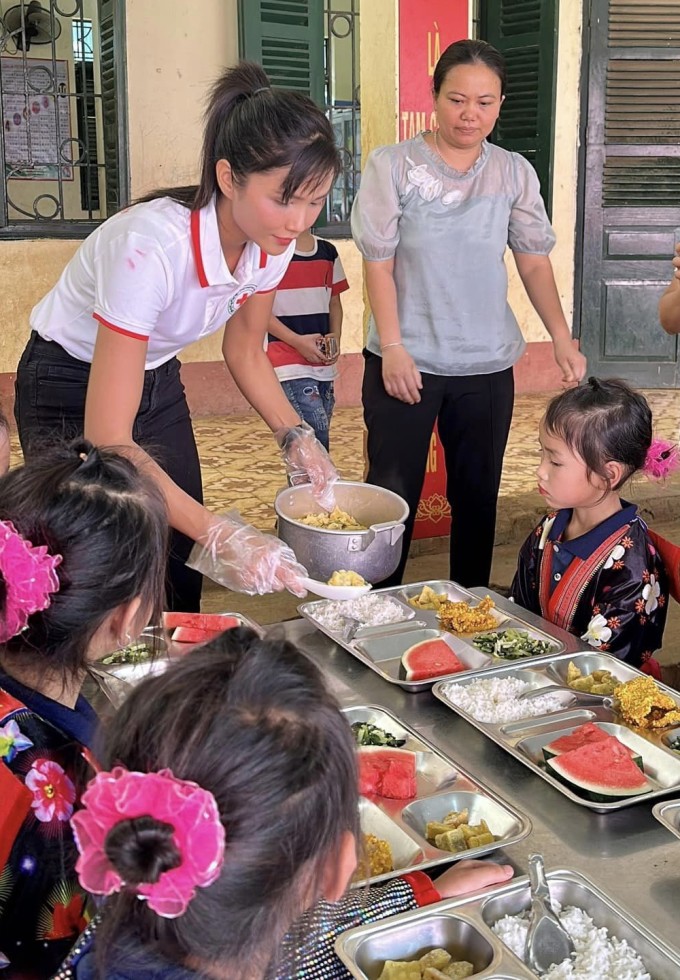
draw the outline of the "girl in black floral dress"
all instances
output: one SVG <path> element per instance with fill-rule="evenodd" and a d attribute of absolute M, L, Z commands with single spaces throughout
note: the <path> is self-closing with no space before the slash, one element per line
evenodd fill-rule
<path fill-rule="evenodd" d="M 661 476 L 677 454 L 675 448 L 652 440 L 652 414 L 646 399 L 623 381 L 590 379 L 584 386 L 569 390 L 552 400 L 540 425 L 541 460 L 537 472 L 539 490 L 551 510 L 523 544 L 510 594 L 517 603 L 578 637 L 591 646 L 659 676 L 658 664 L 651 655 L 661 646 L 667 611 L 668 589 L 666 571 L 652 536 L 637 512 L 637 507 L 619 497 L 619 490 L 637 470 Z"/>

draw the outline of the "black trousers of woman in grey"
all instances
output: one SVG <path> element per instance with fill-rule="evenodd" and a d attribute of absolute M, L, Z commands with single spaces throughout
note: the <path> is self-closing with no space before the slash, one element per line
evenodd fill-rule
<path fill-rule="evenodd" d="M 488 586 L 494 543 L 498 495 L 504 455 L 512 417 L 514 398 L 514 381 L 512 368 L 497 373 L 456 377 L 422 374 L 421 403 L 409 405 L 389 395 L 385 390 L 382 378 L 382 358 L 364 350 L 365 364 L 362 397 L 367 430 L 368 482 L 394 491 L 405 499 L 410 509 L 399 567 L 381 586 L 397 585 L 402 582 L 426 468 L 432 432 L 436 421 L 446 464 L 447 478 L 446 495 L 451 508 L 450 578 L 467 587 Z"/>

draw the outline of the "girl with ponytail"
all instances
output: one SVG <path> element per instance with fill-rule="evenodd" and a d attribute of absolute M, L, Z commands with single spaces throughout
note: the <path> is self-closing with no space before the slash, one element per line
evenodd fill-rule
<path fill-rule="evenodd" d="M 119 446 L 149 469 L 165 497 L 173 534 L 167 607 L 192 611 L 200 609 L 201 570 L 228 588 L 252 594 L 284 589 L 305 594 L 300 580 L 305 573 L 290 550 L 277 539 L 244 524 L 236 515 L 218 519 L 203 507 L 199 461 L 177 357 L 188 344 L 224 328 L 222 350 L 226 364 L 243 394 L 271 428 L 289 471 L 306 475 L 322 505 L 332 508 L 335 470 L 326 452 L 290 406 L 263 348 L 275 290 L 293 253 L 297 235 L 314 224 L 342 164 L 331 125 L 323 113 L 306 95 L 274 89 L 260 66 L 242 61 L 218 78 L 208 99 L 198 185 L 159 191 L 105 221 L 81 245 L 57 283 L 31 313 L 31 336 L 18 367 L 15 410 L 23 450 L 29 457 L 54 436 L 83 434 L 98 445 Z M 191 569 L 185 564 L 195 543 Z M 153 445 L 155 462 L 144 451 Z"/>
<path fill-rule="evenodd" d="M 159 613 L 166 559 L 167 517 L 162 496 L 154 482 L 140 474 L 129 460 L 110 450 L 98 450 L 82 439 L 71 447 L 55 448 L 0 477 L 0 965 L 3 978 L 49 978 L 89 919 L 90 906 L 75 874 L 76 852 L 69 821 L 91 772 L 84 755 L 92 744 L 96 722 L 94 710 L 80 692 L 90 663 L 125 644 Z"/>

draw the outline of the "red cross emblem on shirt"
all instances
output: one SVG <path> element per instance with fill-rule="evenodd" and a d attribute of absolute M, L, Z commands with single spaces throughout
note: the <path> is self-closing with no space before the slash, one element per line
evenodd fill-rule
<path fill-rule="evenodd" d="M 248 299 L 250 294 L 247 293 L 242 295 L 236 300 L 236 305 L 237 307 L 241 307 L 247 300 Z"/>

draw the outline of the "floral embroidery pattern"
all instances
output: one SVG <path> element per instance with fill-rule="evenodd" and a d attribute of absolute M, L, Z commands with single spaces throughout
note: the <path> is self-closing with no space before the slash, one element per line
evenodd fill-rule
<path fill-rule="evenodd" d="M 649 579 L 649 583 L 643 587 L 642 597 L 645 601 L 645 611 L 649 616 L 659 605 L 658 601 L 661 593 L 661 589 L 655 575 L 651 574 Z"/>
<path fill-rule="evenodd" d="M 32 747 L 34 743 L 21 733 L 18 724 L 11 719 L 6 725 L 0 728 L 0 759 L 7 763 L 11 763 L 18 753 Z"/>
<path fill-rule="evenodd" d="M 58 882 L 42 909 L 38 918 L 37 929 L 38 938 L 44 940 L 62 940 L 80 935 L 88 924 L 89 916 L 86 907 L 86 896 L 79 888 L 75 880 Z"/>
<path fill-rule="evenodd" d="M 613 549 L 606 561 L 604 565 L 604 569 L 608 569 L 614 566 L 619 560 L 625 556 L 625 549 L 621 544 L 617 544 Z"/>
<path fill-rule="evenodd" d="M 600 647 L 611 639 L 612 633 L 612 629 L 608 626 L 606 618 L 603 615 L 599 614 L 592 618 L 588 624 L 586 631 L 582 636 L 581 639 L 594 647 Z"/>
<path fill-rule="evenodd" d="M 410 183 L 418 188 L 418 194 L 425 202 L 431 202 L 440 197 L 444 205 L 449 205 L 459 201 L 462 196 L 462 192 L 458 190 L 453 190 L 443 193 L 443 181 L 429 170 L 426 164 L 416 165 L 411 158 L 407 157 L 410 168 L 407 172 L 407 178 Z"/>
<path fill-rule="evenodd" d="M 33 795 L 32 806 L 35 816 L 39 821 L 47 823 L 53 820 L 66 821 L 71 817 L 76 794 L 74 785 L 61 766 L 54 762 L 44 759 L 38 759 L 31 768 L 26 777 L 25 784 Z"/>
<path fill-rule="evenodd" d="M 545 521 L 540 538 L 538 546 L 538 550 L 543 550 L 551 530 L 554 524 L 557 515 L 555 513 Z"/>

